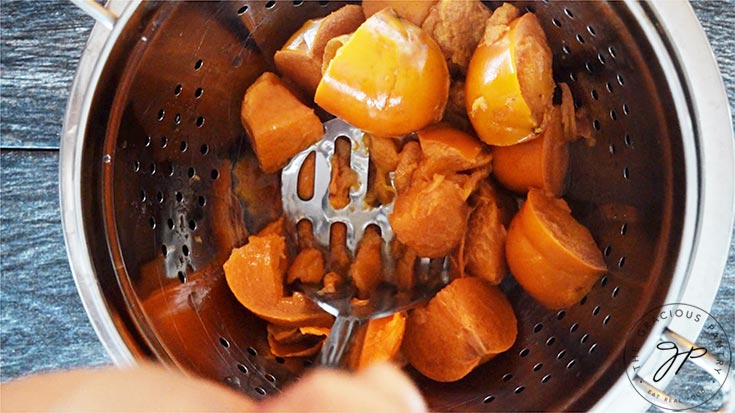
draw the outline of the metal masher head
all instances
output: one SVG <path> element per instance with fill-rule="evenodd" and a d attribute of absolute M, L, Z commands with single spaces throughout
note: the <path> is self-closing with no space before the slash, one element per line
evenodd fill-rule
<path fill-rule="evenodd" d="M 295 156 L 282 171 L 281 177 L 282 195 L 284 216 L 293 222 L 298 222 L 305 219 L 311 222 L 315 239 L 323 246 L 329 245 L 330 229 L 334 223 L 342 223 L 347 227 L 346 246 L 353 254 L 368 225 L 375 225 L 379 227 L 385 248 L 385 257 L 389 257 L 389 248 L 394 235 L 387 217 L 392 211 L 393 203 L 372 207 L 368 206 L 366 202 L 369 168 L 369 154 L 367 145 L 363 142 L 364 132 L 336 118 L 324 124 L 325 132 L 323 138 L 318 142 Z M 329 198 L 329 185 L 332 174 L 332 165 L 331 160 L 335 155 L 336 141 L 341 138 L 348 139 L 351 145 L 350 167 L 356 173 L 358 185 L 350 191 L 349 197 L 350 201 L 344 208 L 334 209 Z M 308 200 L 301 199 L 298 194 L 299 172 L 310 153 L 315 153 L 314 195 Z"/>

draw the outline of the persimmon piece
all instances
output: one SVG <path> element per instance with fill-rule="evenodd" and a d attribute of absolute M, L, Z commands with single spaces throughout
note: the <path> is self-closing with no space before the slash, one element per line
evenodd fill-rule
<path fill-rule="evenodd" d="M 539 188 L 557 197 L 561 196 L 564 192 L 569 161 L 568 139 L 563 129 L 561 111 L 559 107 L 553 107 L 549 110 L 544 130 L 537 139 L 510 146 L 498 147 L 493 147 L 493 173 L 498 182 L 505 187 L 517 193 L 524 194 L 531 188 Z"/>
<path fill-rule="evenodd" d="M 509 228 L 506 243 L 506 256 L 511 272 L 519 283 L 528 293 L 545 306 L 551 309 L 558 309 L 568 307 L 576 302 L 589 292 L 595 282 L 606 269 L 602 255 L 588 229 L 574 219 L 567 204 L 564 200 L 547 196 L 540 189 L 531 189 L 525 202 L 518 213 L 513 219 Z"/>
<path fill-rule="evenodd" d="M 374 226 L 370 226 L 365 230 L 356 252 L 355 259 L 350 268 L 350 274 L 357 290 L 357 297 L 361 299 L 365 299 L 369 298 L 371 292 L 382 280 L 383 270 L 381 253 L 383 244 L 383 240 L 378 230 Z"/>
<path fill-rule="evenodd" d="M 352 170 L 350 165 L 351 147 L 349 140 L 340 137 L 335 144 L 335 151 L 334 155 L 331 159 L 331 178 L 329 186 L 329 197 L 330 203 L 334 209 L 341 209 L 347 206 L 350 201 L 350 190 L 358 185 L 358 178 L 356 172 Z"/>
<path fill-rule="evenodd" d="M 464 268 L 467 273 L 484 279 L 495 286 L 500 283 L 508 270 L 505 255 L 505 243 L 507 232 L 503 222 L 503 211 L 499 205 L 500 201 L 496 199 L 495 192 L 489 183 L 485 182 L 479 185 L 476 206 L 470 215 L 465 236 L 464 255 Z"/>
<path fill-rule="evenodd" d="M 517 332 L 517 322 L 513 309 L 505 296 L 499 289 L 476 277 L 457 278 L 444 288 L 424 307 L 415 309 L 408 317 L 402 349 L 410 364 L 425 376 L 440 382 L 451 382 L 461 379 L 476 367 L 510 348 L 516 340 Z"/>
<path fill-rule="evenodd" d="M 325 47 L 328 41 L 334 37 L 353 32 L 364 20 L 364 16 L 360 7 L 355 5 L 347 5 L 322 18 L 309 20 L 296 32 L 292 36 L 274 56 L 274 61 L 279 72 L 295 82 L 313 97 L 322 75 L 322 59 Z"/>
<path fill-rule="evenodd" d="M 323 136 L 323 126 L 313 110 L 304 105 L 295 97 L 275 74 L 266 71 L 246 91 L 241 110 L 241 118 L 243 125 L 247 131 L 250 143 L 257 157 L 262 170 L 267 173 L 274 173 L 286 165 L 291 158 L 317 141 Z"/>
<path fill-rule="evenodd" d="M 393 212 L 389 217 L 390 223 L 398 240 L 415 251 L 421 257 L 439 258 L 448 255 L 459 243 L 464 236 L 469 208 L 465 202 L 466 198 L 462 187 L 441 175 L 434 175 L 433 181 L 415 181 L 405 193 L 400 193 L 396 198 Z"/>
<path fill-rule="evenodd" d="M 369 135 L 365 135 L 365 141 L 369 150 L 370 160 L 380 169 L 384 171 L 394 171 L 398 165 L 399 157 L 399 153 L 396 140 L 391 138 L 385 138 Z"/>
<path fill-rule="evenodd" d="M 322 328 L 304 327 L 299 328 L 293 327 L 286 327 L 270 324 L 267 327 L 267 338 L 271 352 L 274 356 L 283 357 L 302 357 L 311 356 L 317 353 L 320 349 L 325 338 L 328 333 L 328 328 L 326 331 Z"/>
<path fill-rule="evenodd" d="M 458 79 L 451 82 L 448 101 L 442 120 L 442 122 L 449 124 L 453 127 L 465 132 L 470 132 L 472 129 L 467 113 L 465 99 L 465 83 L 463 79 Z"/>
<path fill-rule="evenodd" d="M 440 119 L 447 101 L 449 85 L 449 73 L 441 51 L 432 38 L 412 23 L 396 16 L 392 9 L 387 8 L 371 16 L 358 28 L 330 61 L 316 91 L 315 102 L 324 109 L 353 125 L 376 136 L 387 137 L 401 136 L 422 128 Z"/>
<path fill-rule="evenodd" d="M 506 146 L 535 138 L 547 110 L 551 106 L 554 87 L 552 75 L 552 55 L 547 43 L 545 35 L 534 13 L 527 13 L 507 24 L 496 23 L 491 16 L 484 38 L 473 54 L 466 76 L 466 108 L 472 124 L 480 139 L 491 145 Z"/>
<path fill-rule="evenodd" d="M 491 160 L 491 154 L 485 150 L 485 146 L 476 138 L 466 133 L 453 128 L 445 124 L 437 124 L 428 127 L 418 132 L 418 136 L 423 158 L 419 167 L 421 177 L 430 177 L 436 173 L 445 175 L 476 168 L 489 164 Z"/>
<path fill-rule="evenodd" d="M 316 156 L 316 152 L 311 152 L 304 160 L 298 174 L 297 189 L 297 193 L 300 199 L 305 200 L 310 200 L 314 195 Z"/>
<path fill-rule="evenodd" d="M 422 152 L 419 144 L 414 141 L 410 141 L 404 146 L 399 155 L 398 163 L 395 172 L 394 185 L 397 193 L 399 194 L 405 192 L 410 186 L 413 178 L 413 174 L 417 168 L 422 157 Z"/>
<path fill-rule="evenodd" d="M 353 369 L 361 369 L 378 362 L 390 362 L 394 360 L 400 351 L 406 324 L 406 317 L 405 313 L 396 313 L 390 316 L 371 320 L 366 324 L 363 338 L 355 349 L 360 355 L 351 357 L 350 367 Z"/>
<path fill-rule="evenodd" d="M 242 247 L 233 249 L 231 256 L 224 264 L 225 278 L 230 289 L 241 304 L 255 314 L 271 323 L 286 326 L 294 326 L 313 325 L 328 326 L 332 322 L 332 318 L 299 292 L 294 292 L 292 296 L 284 296 L 283 277 L 286 265 L 285 238 L 278 235 L 268 235 L 260 236 L 256 235 L 249 237 L 247 244 Z"/>
<path fill-rule="evenodd" d="M 315 243 L 313 231 L 313 227 L 310 221 L 306 219 L 299 221 L 296 225 L 297 245 L 299 249 L 313 248 L 316 244 Z"/>
<path fill-rule="evenodd" d="M 321 60 L 324 53 L 324 50 L 328 41 L 335 37 L 352 33 L 365 21 L 365 16 L 361 7 L 357 5 L 346 5 L 326 16 L 323 20 L 315 36 L 313 44 L 312 54 Z"/>
<path fill-rule="evenodd" d="M 234 178 L 234 191 L 244 206 L 249 229 L 255 234 L 268 223 L 277 219 L 282 213 L 282 202 L 280 194 L 280 174 L 266 174 L 260 169 L 257 159 L 253 153 L 246 151 L 236 162 L 233 168 L 232 174 Z M 228 251 L 234 246 L 233 244 Z"/>
<path fill-rule="evenodd" d="M 347 274 L 352 260 L 352 256 L 346 244 L 347 228 L 344 223 L 339 222 L 332 224 L 330 230 L 329 250 L 328 263 L 328 270 L 343 275 Z"/>
<path fill-rule="evenodd" d="M 423 30 L 430 34 L 436 41 L 442 50 L 451 68 L 456 72 L 465 73 L 472 55 L 483 35 L 486 22 L 491 15 L 490 10 L 482 4 L 480 0 L 439 0 L 431 9 L 421 26 Z"/>
<path fill-rule="evenodd" d="M 323 281 L 323 288 L 319 291 L 324 294 L 332 294 L 336 292 L 340 285 L 344 280 L 342 276 L 334 272 L 329 272 L 324 276 Z"/>
<path fill-rule="evenodd" d="M 415 266 L 418 255 L 411 249 L 398 243 L 395 244 L 399 245 L 397 254 L 393 253 L 399 257 L 396 260 L 396 267 L 395 272 L 397 285 L 401 291 L 408 291 L 413 288 L 415 281 Z"/>
<path fill-rule="evenodd" d="M 418 26 L 422 24 L 430 10 L 437 0 L 362 0 L 362 6 L 365 16 L 369 17 L 387 7 L 391 7 L 397 15 L 409 21 Z"/>
<path fill-rule="evenodd" d="M 325 268 L 323 255 L 320 251 L 314 248 L 309 248 L 301 250 L 297 255 L 288 270 L 286 282 L 290 284 L 299 279 L 302 283 L 319 283 L 322 279 Z"/>

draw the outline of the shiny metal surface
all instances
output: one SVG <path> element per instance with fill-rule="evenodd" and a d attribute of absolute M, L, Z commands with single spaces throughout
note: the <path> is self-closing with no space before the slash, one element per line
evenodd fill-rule
<path fill-rule="evenodd" d="M 283 210 L 285 218 L 294 224 L 305 219 L 311 222 L 315 238 L 324 248 L 329 245 L 330 231 L 331 225 L 339 222 L 344 224 L 347 230 L 346 241 L 347 248 L 354 254 L 367 226 L 374 225 L 379 227 L 381 236 L 384 241 L 384 258 L 390 258 L 390 243 L 395 238 L 387 216 L 392 212 L 393 203 L 370 208 L 365 201 L 368 185 L 369 155 L 367 145 L 363 142 L 364 132 L 339 119 L 332 119 L 324 124 L 325 132 L 323 137 L 320 141 L 293 157 L 289 164 L 281 172 L 281 195 L 283 199 Z M 358 187 L 351 190 L 349 195 L 350 201 L 344 208 L 334 209 L 329 198 L 329 187 L 336 141 L 341 138 L 347 138 L 351 145 L 350 167 L 357 175 Z M 297 192 L 299 173 L 305 160 L 311 153 L 315 154 L 314 196 L 307 200 L 302 200 Z"/>
<path fill-rule="evenodd" d="M 113 3 L 120 17 L 111 33 L 96 27 L 80 69 L 67 113 L 61 158 L 62 211 L 70 258 L 80 292 L 98 332 L 118 363 L 146 357 L 224 382 L 258 399 L 277 391 L 304 371 L 304 360 L 280 360 L 269 353 L 262 322 L 238 304 L 223 282 L 221 265 L 231 249 L 256 229 L 246 205 L 231 196 L 233 162 L 252 155 L 239 122 L 239 104 L 245 89 L 264 70 L 272 69 L 271 55 L 305 20 L 338 8 L 339 2 L 207 2 Z M 568 82 L 579 107 L 586 112 L 594 146 L 573 146 L 568 201 L 577 218 L 590 228 L 610 270 L 580 303 L 559 313 L 542 309 L 509 278 L 502 285 L 517 312 L 519 335 L 515 346 L 455 384 L 437 384 L 409 370 L 435 410 L 601 410 L 624 406 L 640 408 L 623 374 L 622 351 L 625 333 L 645 311 L 677 297 L 709 309 L 727 249 L 718 220 L 732 220 L 732 128 L 717 109 L 723 98 L 713 81 L 711 57 L 697 55 L 696 64 L 688 58 L 702 44 L 675 31 L 695 18 L 677 5 L 668 13 L 655 4 L 584 2 L 521 2 L 537 14 L 549 38 L 557 81 Z M 688 65 L 698 65 L 708 79 L 699 79 Z M 692 342 L 693 336 L 676 331 Z"/>

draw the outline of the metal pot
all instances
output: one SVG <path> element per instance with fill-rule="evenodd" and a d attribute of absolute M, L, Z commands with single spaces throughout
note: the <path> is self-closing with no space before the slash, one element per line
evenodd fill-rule
<path fill-rule="evenodd" d="M 221 263 L 227 251 L 214 222 L 231 200 L 217 188 L 229 180 L 229 162 L 248 149 L 239 120 L 239 103 L 247 86 L 269 63 L 273 52 L 306 20 L 338 8 L 340 2 L 132 2 L 112 0 L 105 9 L 90 1 L 82 6 L 98 20 L 82 57 L 66 113 L 61 149 L 61 206 L 68 253 L 79 292 L 96 331 L 116 364 L 129 365 L 145 357 L 223 382 L 259 400 L 276 392 L 308 368 L 302 361 L 278 359 L 269 353 L 261 322 L 236 302 L 222 281 Z M 521 2 L 537 14 L 549 38 L 557 80 L 570 84 L 577 104 L 589 111 L 595 147 L 573 146 L 568 200 L 578 218 L 590 228 L 611 270 L 578 305 L 555 313 L 541 308 L 513 282 L 504 284 L 519 317 L 519 336 L 515 347 L 456 383 L 440 385 L 415 374 L 416 380 L 434 410 L 643 410 L 649 405 L 637 392 L 660 389 L 645 387 L 646 379 L 628 381 L 623 356 L 627 333 L 646 312 L 664 303 L 681 302 L 709 310 L 717 290 L 727 254 L 734 207 L 735 176 L 732 127 L 723 85 L 706 38 L 687 3 L 585 2 Z M 701 326 L 656 323 L 638 352 L 643 364 L 656 362 L 652 349 L 663 336 L 694 343 Z M 724 381 L 723 393 L 729 395 L 730 381 Z"/>

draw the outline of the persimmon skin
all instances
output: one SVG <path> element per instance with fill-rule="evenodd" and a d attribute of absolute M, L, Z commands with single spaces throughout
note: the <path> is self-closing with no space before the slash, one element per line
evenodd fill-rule
<path fill-rule="evenodd" d="M 462 378 L 479 365 L 489 360 L 497 354 L 507 350 L 513 345 L 517 336 L 517 320 L 510 302 L 499 289 L 476 277 L 457 278 L 444 288 L 424 307 L 415 309 L 408 317 L 402 349 L 410 364 L 424 375 L 435 381 L 444 382 L 453 382 Z"/>
<path fill-rule="evenodd" d="M 538 138 L 511 146 L 502 146 L 494 147 L 492 151 L 493 159 L 493 173 L 498 182 L 506 188 L 523 195 L 531 188 L 539 188 L 559 198 L 564 192 L 569 162 L 568 139 L 563 129 L 561 111 L 559 107 L 553 107 L 549 112 L 544 130 Z"/>
<path fill-rule="evenodd" d="M 592 287 L 595 281 L 607 270 L 602 255 L 588 229 L 574 219 L 565 201 L 548 196 L 538 189 L 531 189 L 524 204 L 511 222 L 506 239 L 506 257 L 511 272 L 520 285 L 533 297 L 547 308 L 554 309 L 566 308 L 580 300 Z"/>
<path fill-rule="evenodd" d="M 328 112 L 367 132 L 380 137 L 402 136 L 422 128 L 441 119 L 448 97 L 450 79 L 444 56 L 435 41 L 414 24 L 397 16 L 391 9 L 387 8 L 371 16 L 356 30 L 330 61 L 316 91 L 315 102 Z"/>
<path fill-rule="evenodd" d="M 486 39 L 480 42 L 471 59 L 467 74 L 465 88 L 465 104 L 471 122 L 480 139 L 488 144 L 500 146 L 511 145 L 535 138 L 546 111 L 550 106 L 554 88 L 551 64 L 552 54 L 546 42 L 546 38 L 535 15 L 528 13 L 511 22 L 498 38 L 494 38 L 498 32 L 491 27 L 486 28 Z"/>

